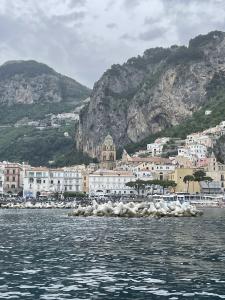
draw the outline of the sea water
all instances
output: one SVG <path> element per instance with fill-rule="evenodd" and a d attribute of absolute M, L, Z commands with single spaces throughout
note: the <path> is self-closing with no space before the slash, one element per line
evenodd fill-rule
<path fill-rule="evenodd" d="M 67 217 L 68 210 L 0 210 L 0 299 L 43 299 L 47 300 L 64 299 L 137 299 L 225 299 L 225 209 L 211 209 L 206 211 L 202 217 L 192 218 L 169 218 L 161 219 L 145 218 L 141 219 L 99 218 L 95 217 L 85 218 Z"/>

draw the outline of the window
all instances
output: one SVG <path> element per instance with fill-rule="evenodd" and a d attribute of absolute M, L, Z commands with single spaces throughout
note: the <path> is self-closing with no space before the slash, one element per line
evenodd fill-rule
<path fill-rule="evenodd" d="M 9 174 L 9 169 L 7 169 L 7 174 Z"/>
<path fill-rule="evenodd" d="M 15 189 L 15 185 L 13 184 L 12 183 L 11 188 Z"/>
<path fill-rule="evenodd" d="M 34 182 L 34 179 L 33 178 L 29 178 L 29 182 L 32 183 Z"/>
<path fill-rule="evenodd" d="M 9 177 L 7 176 L 6 180 L 9 181 Z"/>
<path fill-rule="evenodd" d="M 16 181 L 14 176 L 12 179 L 13 183 L 14 182 Z"/>
<path fill-rule="evenodd" d="M 51 180 L 51 184 L 53 184 L 53 180 Z"/>
<path fill-rule="evenodd" d="M 41 179 L 37 179 L 36 182 L 39 184 L 41 184 Z"/>
<path fill-rule="evenodd" d="M 14 168 L 13 170 L 13 174 L 15 174 L 16 173 Z"/>

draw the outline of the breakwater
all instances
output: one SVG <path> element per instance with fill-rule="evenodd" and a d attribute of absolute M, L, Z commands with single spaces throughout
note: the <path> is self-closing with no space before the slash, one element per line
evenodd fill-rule
<path fill-rule="evenodd" d="M 86 217 L 90 216 L 103 217 L 193 217 L 197 216 L 202 215 L 202 212 L 196 209 L 196 207 L 191 205 L 187 203 L 182 203 L 182 204 L 178 201 L 168 202 L 162 201 L 154 203 L 155 202 L 142 202 L 138 203 L 132 202 L 125 203 L 121 202 L 114 202 L 109 201 L 105 203 L 98 203 L 95 199 L 91 205 L 85 206 L 80 205 L 68 216 L 73 216 L 80 217 L 78 216 Z"/>

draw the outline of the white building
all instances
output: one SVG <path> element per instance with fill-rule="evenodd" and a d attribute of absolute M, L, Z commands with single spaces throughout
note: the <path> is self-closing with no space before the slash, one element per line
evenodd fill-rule
<path fill-rule="evenodd" d="M 170 139 L 171 138 L 163 137 L 161 138 L 156 139 L 154 143 L 148 144 L 147 145 L 147 151 L 151 152 L 152 156 L 160 156 L 163 152 L 163 147 Z"/>
<path fill-rule="evenodd" d="M 55 193 L 63 193 L 64 191 L 64 170 L 62 169 L 50 169 L 49 172 L 49 187 L 48 192 Z"/>
<path fill-rule="evenodd" d="M 153 143 L 151 144 L 147 144 L 147 150 L 152 153 L 150 154 L 153 156 L 158 156 L 162 154 L 163 150 L 163 144 Z"/>
<path fill-rule="evenodd" d="M 206 146 L 198 143 L 192 143 L 180 148 L 179 146 L 178 151 L 178 156 L 182 156 L 187 158 L 191 160 L 198 160 L 206 158 L 207 156 L 208 151 Z"/>
<path fill-rule="evenodd" d="M 38 195 L 47 195 L 49 191 L 49 170 L 48 168 L 40 167 L 36 168 L 32 167 L 24 171 L 23 186 L 23 197 L 35 197 Z"/>
<path fill-rule="evenodd" d="M 200 144 L 206 146 L 207 148 L 211 147 L 212 149 L 213 145 L 213 139 L 209 135 L 201 133 L 193 133 L 195 134 L 188 135 L 185 141 L 186 143 L 186 145 L 196 144 Z"/>
<path fill-rule="evenodd" d="M 89 194 L 92 195 L 98 194 L 98 192 L 102 192 L 104 194 L 126 195 L 133 194 L 134 190 L 127 186 L 126 185 L 127 182 L 134 181 L 136 180 L 135 176 L 132 172 L 111 170 L 100 169 L 89 175 Z"/>
<path fill-rule="evenodd" d="M 67 192 L 82 192 L 83 190 L 83 181 L 82 170 L 74 168 L 71 168 L 67 167 L 69 168 L 64 168 L 64 191 Z"/>
<path fill-rule="evenodd" d="M 138 170 L 134 172 L 136 179 L 147 181 L 148 180 L 153 180 L 154 178 L 153 172 L 149 170 L 145 169 L 141 170 Z"/>
<path fill-rule="evenodd" d="M 4 191 L 4 176 L 5 178 L 4 173 L 4 166 L 1 166 L 0 169 L 0 195 L 3 195 Z"/>
<path fill-rule="evenodd" d="M 82 192 L 83 188 L 83 183 L 81 170 L 74 167 L 67 168 L 51 169 L 40 167 L 36 168 L 32 167 L 24 171 L 23 188 L 23 197 L 37 197 L 37 195 L 41 195 L 46 196 L 50 194 L 60 193 L 61 194 L 65 192 Z"/>

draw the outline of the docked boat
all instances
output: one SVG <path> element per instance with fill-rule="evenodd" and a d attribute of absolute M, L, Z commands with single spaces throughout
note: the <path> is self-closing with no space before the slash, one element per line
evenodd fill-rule
<path fill-rule="evenodd" d="M 167 202 L 176 201 L 178 200 L 181 204 L 182 203 L 186 202 L 197 207 L 216 208 L 225 207 L 225 202 L 224 195 L 214 195 L 196 194 L 180 193 L 176 193 L 178 194 L 158 195 L 152 195 L 151 198 L 152 201 L 157 202 L 163 200 Z"/>

